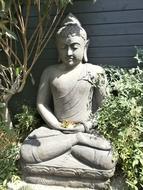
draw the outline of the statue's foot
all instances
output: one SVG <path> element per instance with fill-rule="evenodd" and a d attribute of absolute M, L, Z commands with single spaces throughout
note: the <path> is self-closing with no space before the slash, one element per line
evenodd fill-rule
<path fill-rule="evenodd" d="M 89 134 L 85 133 L 79 133 L 78 132 L 77 137 L 79 144 L 82 144 L 92 147 L 103 150 L 111 150 L 111 146 L 110 142 L 105 139 L 105 138 Z"/>

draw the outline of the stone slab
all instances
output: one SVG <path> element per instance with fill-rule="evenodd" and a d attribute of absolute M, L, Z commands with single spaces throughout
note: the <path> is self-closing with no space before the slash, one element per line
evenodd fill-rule
<path fill-rule="evenodd" d="M 90 188 L 73 188 L 69 187 L 55 186 L 49 186 L 45 185 L 35 184 L 26 183 L 22 181 L 20 181 L 20 182 L 16 184 L 12 183 L 8 183 L 8 190 L 21 190 L 21 188 L 24 190 L 94 190 Z"/>
<path fill-rule="evenodd" d="M 28 184 L 27 186 L 32 189 L 29 190 L 94 190 L 96 189 L 86 188 L 75 188 L 67 187 L 55 186 L 51 186 L 39 185 L 35 184 L 37 185 L 33 184 Z"/>
<path fill-rule="evenodd" d="M 20 182 L 13 184 L 15 183 L 8 183 L 8 190 L 21 190 L 22 187 L 23 189 L 24 190 L 99 190 L 95 188 L 85 188 L 87 187 L 79 188 L 66 187 L 60 186 L 53 186 L 55 185 L 51 186 L 47 185 L 34 184 L 26 183 L 23 181 L 18 181 Z M 107 189 L 110 190 L 126 190 L 128 189 L 124 179 L 122 175 L 122 177 L 120 176 L 115 176 L 112 180 L 111 184 L 111 188 Z"/>
<path fill-rule="evenodd" d="M 75 188 L 85 188 L 96 189 L 94 188 L 102 189 L 106 189 L 109 185 L 109 179 L 113 176 L 115 168 L 114 168 L 110 170 L 101 170 L 93 168 L 91 166 L 83 164 L 73 157 L 69 156 L 69 154 L 67 153 L 57 158 L 55 163 L 54 159 L 52 160 L 36 164 L 25 164 L 25 166 L 22 162 L 22 166 L 23 180 L 29 183 L 45 185 L 60 186 Z M 71 163 L 73 164 L 68 164 Z"/>
<path fill-rule="evenodd" d="M 114 172 L 114 169 L 108 170 L 98 170 L 94 168 L 89 167 L 83 168 L 77 168 L 59 167 L 47 166 L 46 163 L 44 164 L 35 164 L 23 165 L 23 170 L 22 168 L 23 174 L 23 179 L 28 183 L 38 184 L 47 185 L 52 185 L 68 187 L 79 188 L 91 188 L 96 189 L 94 188 L 102 189 L 106 189 L 109 185 L 110 180 L 109 179 L 113 176 Z"/>

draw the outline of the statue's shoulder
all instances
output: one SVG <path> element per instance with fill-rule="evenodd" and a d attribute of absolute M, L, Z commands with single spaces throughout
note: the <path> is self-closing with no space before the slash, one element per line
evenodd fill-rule
<path fill-rule="evenodd" d="M 56 74 L 59 66 L 59 64 L 54 64 L 56 65 L 51 65 L 45 68 L 43 72 L 43 75 L 47 75 L 48 74 L 49 75 L 53 75 L 55 72 Z"/>
<path fill-rule="evenodd" d="M 98 65 L 96 65 L 89 63 L 84 64 L 86 65 L 87 71 L 93 74 L 104 74 L 105 72 L 104 68 Z"/>
<path fill-rule="evenodd" d="M 53 65 L 46 67 L 42 73 L 41 78 L 42 83 L 43 81 L 47 81 L 52 80 L 55 76 L 56 78 L 57 72 L 57 70 L 58 64 L 54 64 L 56 65 Z"/>

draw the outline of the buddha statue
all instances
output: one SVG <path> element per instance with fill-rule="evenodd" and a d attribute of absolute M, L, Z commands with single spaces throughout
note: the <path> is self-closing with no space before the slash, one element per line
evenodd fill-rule
<path fill-rule="evenodd" d="M 56 43 L 59 55 L 59 59 L 60 63 L 47 67 L 44 71 L 42 75 L 39 87 L 37 99 L 37 107 L 38 111 L 45 123 L 45 125 L 33 131 L 25 140 L 21 148 L 21 160 L 26 165 L 41 165 L 42 163 L 47 164 L 47 167 L 51 167 L 84 168 L 89 168 L 99 170 L 103 172 L 114 170 L 116 162 L 113 159 L 111 143 L 98 134 L 92 134 L 91 131 L 96 125 L 91 118 L 91 114 L 95 111 L 94 107 L 99 108 L 102 104 L 103 100 L 107 94 L 107 82 L 105 72 L 103 68 L 99 66 L 87 63 L 87 50 L 89 42 L 87 38 L 87 34 L 76 17 L 71 14 L 69 14 L 65 19 L 56 34 Z M 51 102 L 53 105 L 51 108 Z"/>

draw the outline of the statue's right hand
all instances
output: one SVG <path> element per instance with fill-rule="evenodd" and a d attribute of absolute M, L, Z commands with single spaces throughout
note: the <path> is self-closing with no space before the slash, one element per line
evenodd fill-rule
<path fill-rule="evenodd" d="M 84 132 L 85 129 L 83 124 L 79 123 L 80 124 L 70 124 L 67 128 L 63 128 L 62 132 L 63 131 L 65 133 L 71 133 Z"/>

